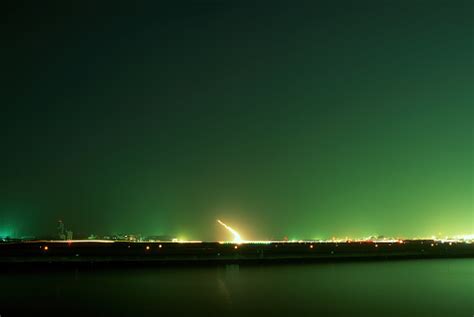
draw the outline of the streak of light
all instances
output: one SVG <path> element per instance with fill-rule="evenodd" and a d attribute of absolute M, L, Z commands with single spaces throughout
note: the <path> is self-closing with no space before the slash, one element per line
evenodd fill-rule
<path fill-rule="evenodd" d="M 223 226 L 230 232 L 231 232 L 234 238 L 232 242 L 236 243 L 240 243 L 239 244 L 244 242 L 241 237 L 239 233 L 229 226 L 224 223 L 220 220 L 218 218 L 217 222 Z"/>

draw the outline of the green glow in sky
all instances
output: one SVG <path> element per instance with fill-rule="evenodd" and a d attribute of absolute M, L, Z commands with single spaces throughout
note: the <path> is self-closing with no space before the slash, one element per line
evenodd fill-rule
<path fill-rule="evenodd" d="M 76 233 L 136 232 L 175 235 L 185 232 L 188 239 L 225 239 L 227 235 L 214 221 L 219 218 L 237 229 L 246 239 L 279 239 L 295 235 L 299 237 L 363 236 L 370 234 L 417 236 L 474 232 L 473 183 L 474 18 L 472 1 L 351 1 L 333 4 L 309 1 L 296 5 L 286 2 L 271 4 L 236 1 L 197 2 L 176 6 L 153 3 L 146 8 L 99 5 L 92 10 L 70 4 L 11 11 L 4 32 L 3 68 L 5 92 L 2 96 L 0 178 L 0 220 L 23 224 L 22 233 L 55 232 L 56 221 L 61 219 Z M 26 204 L 31 208 L 8 211 L 5 206 Z"/>

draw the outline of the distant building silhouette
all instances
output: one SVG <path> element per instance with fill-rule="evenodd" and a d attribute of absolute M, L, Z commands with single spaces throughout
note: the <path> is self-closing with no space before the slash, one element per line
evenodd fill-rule
<path fill-rule="evenodd" d="M 59 219 L 57 229 L 58 239 L 60 240 L 64 240 L 66 239 L 65 228 L 64 224 L 61 219 L 60 221 Z"/>
<path fill-rule="evenodd" d="M 59 240 L 72 240 L 73 236 L 73 232 L 71 230 L 67 230 L 65 227 L 64 222 L 61 220 L 58 221 L 57 232 L 57 236 Z"/>

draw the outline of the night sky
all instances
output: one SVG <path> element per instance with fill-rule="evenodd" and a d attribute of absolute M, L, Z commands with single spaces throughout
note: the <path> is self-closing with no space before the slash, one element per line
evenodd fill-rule
<path fill-rule="evenodd" d="M 60 218 L 77 234 L 132 232 L 147 234 L 170 234 L 184 238 L 210 240 L 231 238 L 216 222 L 217 217 L 237 229 L 247 239 L 358 237 L 376 234 L 412 237 L 474 232 L 474 1 L 379 1 L 254 1 L 159 1 L 98 4 L 84 1 L 33 2 L 25 5 L 18 1 L 2 9 L 0 155 L 0 234 L 17 236 L 53 233 Z"/>

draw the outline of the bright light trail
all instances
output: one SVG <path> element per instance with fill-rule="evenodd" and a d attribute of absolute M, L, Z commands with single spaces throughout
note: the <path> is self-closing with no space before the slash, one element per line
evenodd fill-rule
<path fill-rule="evenodd" d="M 224 223 L 218 219 L 217 218 L 217 222 L 223 226 L 229 231 L 231 232 L 234 237 L 233 242 L 236 243 L 242 243 L 243 241 L 239 233 L 229 226 Z"/>

